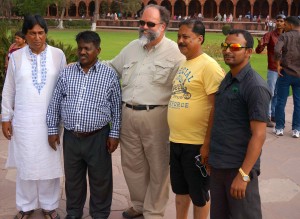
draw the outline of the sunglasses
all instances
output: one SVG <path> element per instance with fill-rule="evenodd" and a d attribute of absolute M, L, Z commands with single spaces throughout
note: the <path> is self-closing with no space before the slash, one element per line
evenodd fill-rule
<path fill-rule="evenodd" d="M 151 28 L 156 26 L 157 24 L 161 24 L 161 23 L 147 22 L 146 22 L 143 20 L 139 20 L 140 27 L 141 26 L 145 26 L 145 24 L 149 27 Z"/>
<path fill-rule="evenodd" d="M 226 49 L 229 48 L 231 52 L 239 51 L 244 48 L 248 48 L 250 47 L 242 46 L 238 43 L 234 43 L 230 44 L 223 42 L 225 43 L 221 43 L 221 49 L 224 51 L 228 50 Z"/>

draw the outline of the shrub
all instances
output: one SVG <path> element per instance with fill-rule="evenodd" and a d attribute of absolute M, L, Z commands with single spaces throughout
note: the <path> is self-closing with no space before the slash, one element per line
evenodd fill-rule
<path fill-rule="evenodd" d="M 228 35 L 229 31 L 230 33 L 231 27 L 229 24 L 225 24 L 222 28 L 222 32 L 225 36 Z"/>

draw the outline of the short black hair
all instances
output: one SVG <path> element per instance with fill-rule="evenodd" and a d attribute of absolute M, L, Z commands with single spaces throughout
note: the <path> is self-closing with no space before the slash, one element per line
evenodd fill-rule
<path fill-rule="evenodd" d="M 285 21 L 290 24 L 295 25 L 293 26 L 299 27 L 300 25 L 300 21 L 297 16 L 291 16 L 287 17 Z"/>
<path fill-rule="evenodd" d="M 203 37 L 202 45 L 204 43 L 205 39 L 205 27 L 201 20 L 199 19 L 187 19 L 182 21 L 179 24 L 179 28 L 183 25 L 185 25 L 192 29 L 192 32 L 196 33 L 196 34 L 204 36 Z"/>
<path fill-rule="evenodd" d="M 94 44 L 96 48 L 100 48 L 101 39 L 99 35 L 96 32 L 92 31 L 85 31 L 78 33 L 76 37 L 76 42 L 79 43 L 79 41 L 82 41 L 86 43 L 92 43 Z"/>
<path fill-rule="evenodd" d="M 48 29 L 47 24 L 43 17 L 39 15 L 28 15 L 24 17 L 24 20 L 22 28 L 22 32 L 25 36 L 27 34 L 28 30 L 31 30 L 34 26 L 38 24 L 40 26 L 44 29 L 44 30 L 47 35 Z"/>
<path fill-rule="evenodd" d="M 166 26 L 168 26 L 170 19 L 170 13 L 168 9 L 167 9 L 163 6 L 152 4 L 150 4 L 145 7 L 141 13 L 141 15 L 143 14 L 145 10 L 152 7 L 153 8 L 155 8 L 159 11 L 160 15 L 160 20 L 161 22 L 166 24 Z"/>
<path fill-rule="evenodd" d="M 18 31 L 13 35 L 16 36 L 17 36 L 25 40 L 25 35 L 21 32 L 23 31 Z"/>
<path fill-rule="evenodd" d="M 235 35 L 233 34 L 237 35 L 242 34 L 244 37 L 246 41 L 246 47 L 249 48 L 253 48 L 254 42 L 252 35 L 247 30 L 237 29 L 233 29 L 229 31 L 228 35 Z"/>

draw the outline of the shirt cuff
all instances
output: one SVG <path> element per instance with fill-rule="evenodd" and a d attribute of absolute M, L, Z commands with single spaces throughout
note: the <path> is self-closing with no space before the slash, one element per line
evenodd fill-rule
<path fill-rule="evenodd" d="M 110 137 L 114 138 L 119 139 L 119 133 L 120 135 L 119 131 L 115 130 L 111 130 L 109 134 L 109 138 Z"/>
<path fill-rule="evenodd" d="M 48 127 L 48 135 L 57 135 L 58 133 L 58 128 L 56 127 Z"/>

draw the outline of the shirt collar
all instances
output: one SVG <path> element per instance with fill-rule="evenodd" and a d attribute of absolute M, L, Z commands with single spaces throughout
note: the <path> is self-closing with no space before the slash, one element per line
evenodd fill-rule
<path fill-rule="evenodd" d="M 88 70 L 94 72 L 95 71 L 99 68 L 100 64 L 100 62 L 98 59 L 97 62 Z M 83 71 L 79 61 L 76 63 L 76 65 L 78 69 Z"/>
<path fill-rule="evenodd" d="M 244 79 L 248 72 L 251 68 L 251 66 L 249 62 L 241 69 L 241 70 L 237 75 L 235 78 L 240 82 Z M 232 75 L 230 71 L 231 77 L 232 79 Z"/>

